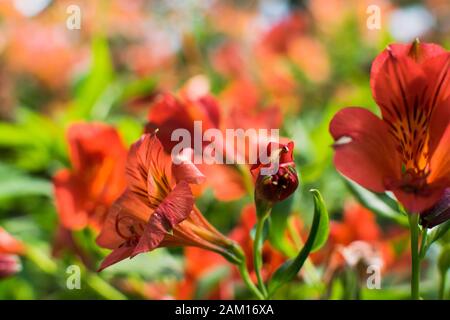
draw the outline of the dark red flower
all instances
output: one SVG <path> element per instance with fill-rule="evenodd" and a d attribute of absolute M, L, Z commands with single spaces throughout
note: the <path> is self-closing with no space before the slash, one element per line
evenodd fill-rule
<path fill-rule="evenodd" d="M 288 197 L 297 189 L 299 182 L 293 158 L 293 152 L 294 144 L 292 141 L 287 144 L 269 143 L 267 156 L 271 159 L 271 162 L 266 164 L 258 163 L 251 167 L 252 174 L 256 180 L 255 187 L 255 197 L 256 201 L 262 200 L 271 203 L 282 201 Z M 261 169 L 272 169 L 277 171 L 275 173 L 265 174 Z"/>
<path fill-rule="evenodd" d="M 356 107 L 346 108 L 337 113 L 330 123 L 330 131 L 335 141 L 335 153 L 334 162 L 337 169 L 344 175 L 374 192 L 392 191 L 400 202 L 411 212 L 421 212 L 433 206 L 442 196 L 444 191 L 450 184 L 450 71 L 450 53 L 437 45 L 431 44 L 420 44 L 416 42 L 410 45 L 392 44 L 376 58 L 372 65 L 371 78 L 372 93 L 381 110 L 382 120 L 365 109 Z"/>

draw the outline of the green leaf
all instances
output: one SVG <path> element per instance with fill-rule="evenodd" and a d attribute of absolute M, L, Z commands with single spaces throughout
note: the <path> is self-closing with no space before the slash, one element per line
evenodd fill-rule
<path fill-rule="evenodd" d="M 446 234 L 450 229 L 450 220 L 449 220 L 445 222 L 434 228 L 433 228 L 428 237 L 426 247 L 428 248 L 427 249 L 435 242 L 441 238 L 446 235 Z"/>
<path fill-rule="evenodd" d="M 450 266 L 450 245 L 447 245 L 443 247 L 439 257 L 438 260 L 438 267 L 441 274 L 443 274 L 447 272 L 449 270 Z"/>
<path fill-rule="evenodd" d="M 289 244 L 285 236 L 285 232 L 294 201 L 295 194 L 284 201 L 275 204 L 272 210 L 270 217 L 271 222 L 269 234 L 269 238 L 270 242 L 274 247 L 282 252 L 288 256 L 292 256 L 296 253 Z"/>
<path fill-rule="evenodd" d="M 380 216 L 393 220 L 399 224 L 403 226 L 409 226 L 407 217 L 401 214 L 390 206 L 387 202 L 389 200 L 381 198 L 382 196 L 372 192 L 360 186 L 351 180 L 345 179 L 347 185 L 349 189 L 361 204 L 368 209 Z"/>
<path fill-rule="evenodd" d="M 93 116 L 92 112 L 101 113 L 109 101 L 103 100 L 107 98 L 105 93 L 109 87 L 114 77 L 114 72 L 107 39 L 103 37 L 98 36 L 93 39 L 91 48 L 92 56 L 92 63 L 90 71 L 86 78 L 82 82 L 75 94 L 76 96 L 74 103 L 69 112 L 69 119 L 88 119 Z M 96 105 L 98 106 L 94 109 Z"/>
<path fill-rule="evenodd" d="M 44 179 L 32 177 L 22 172 L 11 166 L 4 164 L 0 163 L 0 198 L 15 197 L 34 195 L 38 195 L 51 196 L 52 192 L 52 186 L 50 182 Z"/>
<path fill-rule="evenodd" d="M 180 258 L 170 254 L 169 250 L 162 248 L 145 254 L 138 255 L 131 259 L 126 259 L 102 271 L 106 275 L 110 276 L 117 275 L 132 275 L 130 274 L 138 275 L 147 280 L 157 279 L 169 275 L 176 275 L 180 276 L 183 272 L 182 261 Z"/>
<path fill-rule="evenodd" d="M 303 248 L 294 259 L 290 259 L 277 269 L 270 280 L 268 288 L 270 297 L 280 286 L 292 280 L 299 272 L 312 250 L 318 250 L 327 240 L 329 230 L 328 221 L 329 220 L 327 211 L 324 204 L 321 194 L 318 190 L 313 189 L 309 191 L 313 194 L 315 207 L 313 221 L 309 236 Z"/>
<path fill-rule="evenodd" d="M 314 216 L 319 215 L 320 217 L 319 223 L 315 240 L 313 244 L 311 249 L 311 253 L 317 251 L 322 248 L 327 241 L 330 229 L 329 224 L 329 216 L 322 197 L 318 190 L 310 190 L 313 194 L 315 211 Z"/>

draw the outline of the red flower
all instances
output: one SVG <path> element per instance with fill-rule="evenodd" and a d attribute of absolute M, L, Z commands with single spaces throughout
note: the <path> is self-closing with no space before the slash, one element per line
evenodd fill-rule
<path fill-rule="evenodd" d="M 374 192 L 392 191 L 400 202 L 411 212 L 420 212 L 430 207 L 439 200 L 450 183 L 450 94 L 449 79 L 450 53 L 437 45 L 431 44 L 420 44 L 416 42 L 411 45 L 391 45 L 376 58 L 372 66 L 371 77 L 371 85 L 374 98 L 381 110 L 382 120 L 365 109 L 356 107 L 346 108 L 337 113 L 330 124 L 330 131 L 336 142 L 334 162 L 337 169 L 344 175 Z"/>
<path fill-rule="evenodd" d="M 274 166 L 274 161 L 267 164 L 263 164 L 259 163 L 253 166 L 251 170 L 253 175 L 256 180 L 255 193 L 255 200 L 258 201 L 260 200 L 272 203 L 282 201 L 291 195 L 297 188 L 299 183 L 297 173 L 295 169 L 295 164 L 293 158 L 293 152 L 294 144 L 292 141 L 287 144 L 283 144 L 269 143 L 268 148 L 268 157 L 272 160 L 278 160 L 278 167 L 275 173 L 266 175 L 262 171 L 263 168 L 267 169 Z"/>
<path fill-rule="evenodd" d="M 203 180 L 203 176 L 193 164 L 189 162 L 178 164 L 173 164 L 170 156 L 164 153 L 163 147 L 158 138 L 153 134 L 146 134 L 130 148 L 127 165 L 128 188 L 121 197 L 117 200 L 109 211 L 107 219 L 97 240 L 98 245 L 114 250 L 102 263 L 100 270 L 126 258 L 164 246 L 195 246 L 224 254 L 224 247 L 233 244 L 207 222 L 200 212 L 194 205 L 194 199 L 189 184 L 198 184 Z"/>
<path fill-rule="evenodd" d="M 25 249 L 22 243 L 14 238 L 2 228 L 0 226 L 0 279 L 5 278 L 12 275 L 16 273 L 21 270 L 21 265 L 19 259 L 17 255 L 24 253 Z"/>
<path fill-rule="evenodd" d="M 71 126 L 68 131 L 67 138 L 69 145 L 69 153 L 72 169 L 64 169 L 57 172 L 53 180 L 57 208 L 61 222 L 65 228 L 76 230 L 89 226 L 97 229 L 101 228 L 108 209 L 124 190 L 126 185 L 125 176 L 126 149 L 116 130 L 106 125 L 98 123 L 80 123 Z"/>

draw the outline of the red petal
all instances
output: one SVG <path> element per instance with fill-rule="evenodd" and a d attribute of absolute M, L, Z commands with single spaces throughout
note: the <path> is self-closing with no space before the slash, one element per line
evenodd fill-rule
<path fill-rule="evenodd" d="M 428 178 L 429 182 L 433 183 L 447 184 L 447 188 L 450 181 L 450 124 L 448 124 L 446 129 L 431 158 L 430 165 L 430 174 Z"/>
<path fill-rule="evenodd" d="M 430 130 L 429 152 L 432 154 L 450 122 L 450 53 L 445 53 L 429 60 L 424 63 L 424 67 L 425 73 L 430 77 L 430 87 L 428 93 L 429 98 L 434 107 L 434 110 L 430 122 L 429 130 Z"/>
<path fill-rule="evenodd" d="M 419 194 L 405 192 L 400 189 L 393 191 L 398 201 L 406 208 L 408 212 L 413 213 L 419 213 L 431 207 L 439 201 L 443 194 L 445 188 L 437 186 L 430 186 L 430 189 L 428 189 L 426 194 L 418 193 Z"/>
<path fill-rule="evenodd" d="M 114 249 L 121 245 L 126 240 L 117 233 L 117 220 L 119 216 L 124 217 L 128 217 L 131 219 L 122 220 L 122 223 L 129 223 L 130 226 L 139 222 L 145 224 L 148 220 L 152 213 L 152 209 L 142 202 L 142 199 L 129 190 L 127 190 L 110 208 L 102 229 L 96 240 L 98 245 L 105 248 Z"/>
<path fill-rule="evenodd" d="M 431 105 L 427 103 L 427 97 L 426 92 L 428 85 L 428 79 L 420 64 L 407 56 L 400 56 L 396 55 L 395 51 L 391 50 L 387 58 L 378 71 L 372 72 L 371 79 L 371 85 L 374 98 L 382 112 L 383 119 L 387 120 L 392 123 L 396 123 L 402 119 L 412 119 L 418 108 L 426 115 L 431 108 Z"/>
<path fill-rule="evenodd" d="M 129 187 L 129 189 L 141 197 L 143 201 L 149 202 L 148 196 L 160 193 L 159 186 L 155 181 L 159 181 L 163 176 L 167 177 L 170 182 L 171 162 L 170 157 L 165 154 L 162 146 L 155 134 L 144 134 L 130 149 L 127 165 L 127 172 Z"/>
<path fill-rule="evenodd" d="M 384 192 L 386 189 L 386 183 L 392 179 L 400 179 L 400 174 L 401 162 L 385 123 L 380 119 L 366 109 L 355 107 L 343 109 L 335 115 L 330 124 L 330 132 L 336 142 L 334 146 L 335 150 L 334 162 L 336 167 L 342 174 L 358 183 L 364 187 L 375 192 Z M 346 144 L 342 143 L 342 139 L 347 139 Z"/>
<path fill-rule="evenodd" d="M 141 253 L 150 251 L 158 247 L 166 235 L 171 232 L 173 228 L 188 217 L 192 210 L 194 203 L 194 198 L 188 184 L 185 182 L 180 182 L 158 207 L 151 216 L 147 224 L 138 244 L 133 252 L 133 256 Z"/>
<path fill-rule="evenodd" d="M 372 64 L 371 73 L 371 85 L 373 88 L 372 81 L 375 79 L 384 63 L 389 57 L 392 54 L 399 58 L 408 56 L 416 60 L 416 62 L 421 63 L 426 61 L 429 59 L 442 54 L 446 52 L 445 49 L 435 44 L 427 43 L 422 43 L 416 44 L 392 44 L 386 49 L 376 57 Z M 413 45 L 416 45 L 416 54 L 412 54 L 412 50 L 414 49 Z"/>
<path fill-rule="evenodd" d="M 78 123 L 70 126 L 67 133 L 67 139 L 69 143 L 69 151 L 72 165 L 75 171 L 82 171 L 91 167 L 93 163 L 100 164 L 104 157 L 108 156 L 113 157 L 123 157 L 126 153 L 126 149 L 116 129 L 107 125 L 100 123 Z"/>
<path fill-rule="evenodd" d="M 88 222 L 88 214 L 85 207 L 85 190 L 79 185 L 69 170 L 60 170 L 54 177 L 53 179 L 55 198 L 58 214 L 62 224 L 67 228 L 77 230 L 84 228 Z"/>
<path fill-rule="evenodd" d="M 172 172 L 176 182 L 186 181 L 191 184 L 200 184 L 205 181 L 205 177 L 195 165 L 188 159 L 178 160 L 183 161 L 179 164 L 172 163 Z"/>
<path fill-rule="evenodd" d="M 98 272 L 99 272 L 112 265 L 125 259 L 130 257 L 132 253 L 134 248 L 132 247 L 127 246 L 123 246 L 113 250 L 102 262 L 100 268 L 99 266 Z"/>

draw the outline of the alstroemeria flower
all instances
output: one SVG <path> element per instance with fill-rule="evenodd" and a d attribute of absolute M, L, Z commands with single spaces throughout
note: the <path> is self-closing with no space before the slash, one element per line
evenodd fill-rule
<path fill-rule="evenodd" d="M 374 98 L 381 110 L 382 120 L 365 109 L 356 107 L 346 108 L 338 112 L 330 123 L 330 131 L 335 141 L 335 153 L 334 162 L 337 169 L 344 175 L 366 188 L 375 192 L 392 191 L 409 212 L 421 212 L 436 203 L 442 196 L 445 188 L 450 185 L 450 63 L 450 53 L 437 45 L 431 44 L 420 44 L 416 42 L 410 45 L 392 44 L 376 58 L 372 65 L 371 78 L 371 85 Z"/>
<path fill-rule="evenodd" d="M 155 134 L 145 134 L 131 148 L 128 156 L 127 167 L 128 188 L 121 197 L 117 200 L 109 211 L 107 219 L 96 242 L 101 246 L 113 250 L 111 254 L 105 258 L 99 270 L 101 270 L 126 258 L 164 246 L 195 246 L 222 254 L 233 243 L 209 224 L 194 204 L 194 198 L 189 184 L 198 184 L 205 178 L 190 161 L 186 160 L 178 164 L 173 163 L 171 157 L 164 152 L 163 147 Z"/>
<path fill-rule="evenodd" d="M 96 229 L 101 228 L 108 209 L 111 205 L 122 193 L 126 187 L 125 170 L 127 151 L 117 131 L 112 127 L 99 123 L 81 123 L 70 126 L 67 135 L 69 147 L 69 155 L 72 169 L 63 169 L 57 172 L 53 180 L 57 209 L 62 224 L 66 229 L 79 230 L 89 225 Z"/>
<path fill-rule="evenodd" d="M 18 255 L 23 254 L 25 249 L 22 243 L 17 240 L 2 228 L 0 226 L 0 279 L 5 278 L 14 274 L 21 270 L 21 264 Z"/>
<path fill-rule="evenodd" d="M 293 152 L 294 144 L 292 141 L 286 144 L 282 144 L 271 142 L 268 146 L 268 152 L 267 154 L 271 162 L 266 164 L 260 163 L 253 165 L 251 169 L 252 174 L 256 181 L 255 184 L 255 199 L 257 202 L 262 200 L 271 203 L 282 201 L 288 197 L 297 189 L 299 182 L 293 158 Z M 264 174 L 263 169 L 271 168 L 273 166 L 277 166 L 275 174 Z"/>

